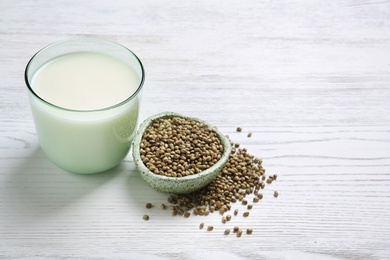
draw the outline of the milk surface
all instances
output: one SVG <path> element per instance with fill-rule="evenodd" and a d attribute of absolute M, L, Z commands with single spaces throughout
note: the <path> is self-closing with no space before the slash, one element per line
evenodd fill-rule
<path fill-rule="evenodd" d="M 93 52 L 79 52 L 65 55 L 55 59 L 42 66 L 34 75 L 32 82 L 32 88 L 38 96 L 50 103 L 64 108 L 76 110 L 95 110 L 109 107 L 117 104 L 125 100 L 135 92 L 139 84 L 139 78 L 131 67 L 120 60 L 104 54 Z"/>

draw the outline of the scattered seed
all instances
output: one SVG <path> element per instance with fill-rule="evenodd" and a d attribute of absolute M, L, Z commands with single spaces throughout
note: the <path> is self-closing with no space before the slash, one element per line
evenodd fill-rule
<path fill-rule="evenodd" d="M 143 216 L 143 220 L 148 221 L 149 220 L 149 216 L 145 214 Z"/>
<path fill-rule="evenodd" d="M 152 203 L 146 203 L 146 208 L 148 209 L 152 208 L 153 204 L 152 206 Z"/>
<path fill-rule="evenodd" d="M 246 234 L 250 235 L 251 234 L 253 233 L 253 229 L 249 228 L 247 229 L 246 230 Z"/>
<path fill-rule="evenodd" d="M 175 210 L 178 211 L 178 215 L 182 215 L 184 212 L 192 209 L 195 215 L 206 215 L 218 210 L 222 217 L 227 211 L 231 210 L 231 203 L 239 201 L 247 206 L 248 201 L 245 197 L 255 191 L 258 191 L 262 185 L 266 186 L 260 179 L 264 174 L 265 171 L 261 165 L 254 162 L 257 158 L 247 153 L 245 149 L 236 149 L 238 150 L 232 153 L 227 163 L 220 173 L 209 185 L 200 190 L 189 194 L 173 195 L 168 200 L 175 206 Z M 238 212 L 233 214 L 238 215 Z"/>
<path fill-rule="evenodd" d="M 235 226 L 233 229 L 233 233 L 236 233 L 240 230 L 238 226 Z"/>
<path fill-rule="evenodd" d="M 274 181 L 275 180 L 277 180 L 277 175 L 275 173 L 273 176 Z"/>
<path fill-rule="evenodd" d="M 279 194 L 278 193 L 277 191 L 274 191 L 274 197 L 277 198 Z"/>
<path fill-rule="evenodd" d="M 196 174 L 215 164 L 223 154 L 223 147 L 220 141 L 213 131 L 198 124 L 193 120 L 174 117 L 155 121 L 145 132 L 140 145 L 141 151 L 141 158 L 147 167 L 156 174 L 179 177 Z M 224 216 L 226 212 L 230 211 L 233 203 L 240 201 L 249 210 L 253 208 L 253 204 L 248 204 L 248 195 L 254 194 L 253 201 L 255 203 L 261 200 L 264 195 L 258 192 L 277 179 L 277 175 L 270 176 L 266 175 L 265 170 L 262 166 L 262 160 L 249 154 L 246 148 L 240 148 L 240 144 L 231 142 L 232 150 L 227 163 L 217 176 L 210 184 L 198 191 L 189 194 L 171 195 L 167 198 L 173 216 L 179 215 L 188 218 L 191 214 L 205 216 L 216 211 L 222 215 L 221 221 L 225 224 L 234 216 L 238 216 L 239 210 L 235 209 L 233 214 Z M 240 236 L 244 232 L 237 227 L 233 229 L 225 229 L 228 235 L 231 231 Z M 245 211 L 242 216 L 249 217 L 249 211 Z M 161 203 L 161 210 L 169 207 Z M 152 204 L 147 203 L 146 208 L 153 208 Z M 207 230 L 212 231 L 214 226 L 208 226 Z M 237 126 L 237 132 L 242 132 L 242 128 Z M 200 229 L 204 229 L 204 223 L 199 224 Z M 252 232 L 251 229 L 246 229 L 247 234 Z M 246 136 L 251 137 L 253 133 L 249 132 Z M 275 190 L 274 197 L 278 196 Z"/>
<path fill-rule="evenodd" d="M 169 203 L 173 204 L 177 204 L 178 202 L 177 196 L 173 195 L 170 195 L 167 200 Z"/>
<path fill-rule="evenodd" d="M 225 235 L 229 235 L 230 233 L 230 229 L 225 229 L 224 234 Z"/>
<path fill-rule="evenodd" d="M 204 225 L 203 221 L 201 224 L 200 222 L 199 229 L 203 229 Z"/>

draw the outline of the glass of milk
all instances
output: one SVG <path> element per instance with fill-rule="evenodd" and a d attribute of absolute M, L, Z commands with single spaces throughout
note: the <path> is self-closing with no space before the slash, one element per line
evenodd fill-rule
<path fill-rule="evenodd" d="M 144 81 L 144 71 L 142 63 L 133 52 L 123 46 L 113 42 L 99 39 L 81 38 L 58 42 L 44 48 L 34 55 L 29 62 L 25 71 L 25 80 L 28 90 L 30 103 L 40 145 L 47 157 L 55 164 L 66 171 L 84 174 L 96 173 L 108 170 L 116 166 L 125 158 L 129 151 L 131 142 L 136 131 L 141 94 Z"/>

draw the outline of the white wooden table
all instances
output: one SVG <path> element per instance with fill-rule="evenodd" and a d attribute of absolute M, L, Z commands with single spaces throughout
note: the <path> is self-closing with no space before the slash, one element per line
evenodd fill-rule
<path fill-rule="evenodd" d="M 11 259 L 341 259 L 390 259 L 390 2 L 370 0 L 242 1 L 229 0 L 173 1 L 144 0 L 140 1 L 39 1 L 1 0 L 0 8 L 0 259 Z M 166 202 L 167 196 L 151 189 L 142 181 L 129 154 L 122 164 L 109 172 L 86 176 L 64 172 L 49 162 L 39 147 L 23 77 L 24 68 L 31 56 L 42 47 L 55 41 L 80 36 L 100 37 L 119 42 L 134 51 L 144 63 L 146 76 L 140 119 L 164 111 L 172 111 L 201 118 L 216 126 L 252 154 L 262 158 L 268 174 L 278 174 L 278 181 L 266 187 L 263 200 L 254 206 L 249 218 L 237 217 L 227 224 L 222 224 L 218 212 L 208 216 L 172 217 L 169 212 L 160 210 L 159 205 Z M 240 237 L 223 235 L 224 228 L 236 226 L 253 228 L 253 234 Z M 214 226 L 213 232 L 198 229 L 200 222 Z M 148 201 L 157 206 L 148 210 L 144 206 Z M 149 222 L 142 219 L 144 212 L 150 215 Z M 234 132 L 237 126 L 244 128 L 242 133 Z M 279 198 L 272 197 L 275 190 L 279 192 Z M 250 139 L 245 136 L 248 132 L 254 133 Z"/>

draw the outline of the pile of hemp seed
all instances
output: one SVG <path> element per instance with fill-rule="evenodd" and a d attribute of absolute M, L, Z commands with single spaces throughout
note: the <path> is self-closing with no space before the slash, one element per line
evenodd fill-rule
<path fill-rule="evenodd" d="M 232 150 L 227 163 L 214 180 L 205 187 L 189 194 L 170 194 L 167 200 L 168 204 L 161 203 L 161 210 L 171 210 L 172 216 L 182 216 L 187 218 L 193 215 L 206 216 L 217 211 L 222 216 L 221 221 L 224 225 L 240 213 L 236 208 L 233 213 L 229 214 L 232 210 L 232 204 L 239 202 L 247 207 L 245 212 L 241 213 L 243 217 L 249 217 L 252 206 L 263 198 L 262 190 L 269 184 L 277 180 L 277 175 L 266 175 L 265 170 L 262 166 L 262 160 L 248 153 L 246 148 L 241 148 L 239 143 L 231 142 Z M 198 173 L 212 166 L 222 157 L 223 147 L 215 132 L 210 129 L 207 125 L 191 119 L 178 117 L 171 118 L 162 118 L 153 123 L 145 132 L 141 142 L 141 158 L 146 166 L 156 174 L 179 177 Z M 243 234 L 243 229 L 236 226 L 231 229 L 225 229 L 224 236 L 234 232 L 238 238 Z M 253 234 L 253 229 L 248 228 L 244 231 L 248 235 Z M 149 209 L 154 206 L 148 201 L 145 208 Z M 151 218 L 145 213 L 142 218 L 147 221 Z M 211 231 L 215 228 L 210 224 L 205 230 Z M 205 225 L 203 221 L 198 228 L 203 229 Z M 242 127 L 237 127 L 236 132 L 242 132 Z M 278 197 L 278 192 L 274 190 L 274 198 Z M 251 138 L 253 133 L 249 132 L 246 137 Z M 252 201 L 248 201 L 248 195 L 252 197 Z"/>
<path fill-rule="evenodd" d="M 140 155 L 143 162 L 147 168 L 156 174 L 172 177 L 182 177 L 199 173 L 209 168 L 222 158 L 223 150 L 223 146 L 216 133 L 205 124 L 195 120 L 176 116 L 172 117 L 161 118 L 153 122 L 145 131 L 140 144 Z"/>

